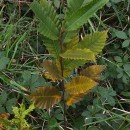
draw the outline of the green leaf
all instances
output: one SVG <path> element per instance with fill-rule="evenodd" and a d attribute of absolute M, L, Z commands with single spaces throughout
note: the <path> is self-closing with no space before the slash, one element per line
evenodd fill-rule
<path fill-rule="evenodd" d="M 41 87 L 39 88 L 30 95 L 29 98 L 33 101 L 35 106 L 42 109 L 48 109 L 52 107 L 56 104 L 61 100 L 61 94 L 59 90 L 54 87 Z"/>
<path fill-rule="evenodd" d="M 117 31 L 115 32 L 117 37 L 121 39 L 127 39 L 128 38 L 125 32 L 121 31 Z"/>
<path fill-rule="evenodd" d="M 112 96 L 116 96 L 116 91 L 113 90 L 113 88 L 109 88 L 108 91 L 109 95 Z"/>
<path fill-rule="evenodd" d="M 112 96 L 108 96 L 107 102 L 108 100 L 109 105 L 114 106 L 115 106 L 116 103 L 114 98 Z"/>
<path fill-rule="evenodd" d="M 73 50 L 68 50 L 64 53 L 59 55 L 63 58 L 66 59 L 79 60 L 93 60 L 94 61 L 95 60 L 95 56 L 93 52 L 88 49 L 71 49 Z"/>
<path fill-rule="evenodd" d="M 60 47 L 59 42 L 55 40 L 55 41 L 45 38 L 44 39 L 44 44 L 49 52 L 49 54 L 51 54 L 54 58 L 58 58 L 59 56 L 60 51 Z"/>
<path fill-rule="evenodd" d="M 14 107 L 16 103 L 16 99 L 14 98 L 10 99 L 6 102 L 6 107 L 7 111 L 11 114 L 13 114 L 12 109 L 13 105 Z"/>
<path fill-rule="evenodd" d="M 67 0 L 67 6 L 68 4 L 67 8 L 66 15 L 65 19 L 69 17 L 71 17 L 71 15 L 77 11 L 77 10 L 81 8 L 84 2 L 84 0 L 79 0 L 81 1 L 77 0 Z"/>
<path fill-rule="evenodd" d="M 101 130 L 99 128 L 95 127 L 89 127 L 88 130 Z"/>
<path fill-rule="evenodd" d="M 126 127 L 128 128 L 122 128 L 125 130 L 130 130 L 130 127 Z M 129 2 L 130 4 L 130 1 Z"/>
<path fill-rule="evenodd" d="M 48 125 L 52 127 L 48 130 L 57 130 L 59 128 L 56 128 L 60 125 L 59 124 L 56 119 L 52 118 L 51 117 L 48 121 Z"/>
<path fill-rule="evenodd" d="M 30 88 L 31 92 L 35 90 L 37 88 L 41 86 L 50 85 L 52 84 L 48 82 L 46 82 L 44 78 L 38 75 L 32 75 L 31 77 L 30 84 Z"/>
<path fill-rule="evenodd" d="M 114 57 L 115 61 L 120 62 L 122 62 L 122 58 L 118 56 L 116 56 Z"/>
<path fill-rule="evenodd" d="M 97 85 L 97 84 L 98 83 L 89 78 L 84 76 L 79 76 L 74 78 L 73 77 L 72 81 L 71 81 L 65 85 L 65 90 L 68 94 L 73 95 L 84 94 L 85 95 L 87 93 L 93 88 Z"/>
<path fill-rule="evenodd" d="M 58 27 L 59 22 L 55 11 L 52 5 L 48 2 L 46 0 L 42 0 L 40 4 L 36 1 L 33 2 L 30 6 L 32 10 L 33 10 L 35 14 L 39 19 L 40 20 L 39 29 L 40 33 L 49 38 L 49 39 L 56 40 L 58 39 L 59 32 Z"/>
<path fill-rule="evenodd" d="M 100 93 L 101 97 L 106 98 L 108 98 L 109 94 L 107 89 L 103 87 L 98 87 L 99 95 Z"/>
<path fill-rule="evenodd" d="M 130 29 L 129 27 L 128 34 L 130 38 Z"/>
<path fill-rule="evenodd" d="M 129 40 L 125 40 L 122 44 L 122 47 L 128 47 L 130 43 L 130 39 L 127 39 Z"/>
<path fill-rule="evenodd" d="M 51 79 L 58 80 L 62 80 L 63 78 L 61 75 L 61 73 L 59 69 L 57 68 L 56 63 L 55 65 L 52 61 L 46 60 L 44 60 L 41 66 L 44 67 L 45 70 L 48 71 L 49 75 L 53 78 Z"/>
<path fill-rule="evenodd" d="M 130 71 L 130 64 L 128 63 L 127 63 L 123 65 L 124 70 L 126 71 Z"/>
<path fill-rule="evenodd" d="M 130 92 L 123 92 L 120 94 L 126 97 L 130 97 Z"/>
<path fill-rule="evenodd" d="M 95 114 L 95 117 L 97 121 L 99 121 L 107 118 L 107 116 L 101 113 L 99 114 Z"/>
<path fill-rule="evenodd" d="M 5 103 L 7 99 L 7 95 L 6 91 L 3 90 L 0 96 L 0 103 L 1 105 L 5 104 Z"/>
<path fill-rule="evenodd" d="M 84 6 L 76 10 L 75 9 L 77 5 L 76 3 L 76 6 L 71 6 L 74 7 L 71 9 L 75 11 L 73 13 L 71 13 L 71 15 L 66 16 L 66 19 L 65 26 L 64 26 L 66 30 L 71 31 L 77 30 L 81 26 L 85 23 L 86 23 L 89 18 L 93 16 L 96 11 L 105 5 L 108 1 L 109 0 L 93 0 Z M 80 3 L 82 4 L 82 0 Z M 78 3 L 79 1 L 76 2 Z"/>
<path fill-rule="evenodd" d="M 130 83 L 129 82 L 129 77 L 128 76 L 124 74 L 122 78 L 122 81 L 126 84 Z"/>
<path fill-rule="evenodd" d="M 1 57 L 0 60 L 0 70 L 2 70 L 6 68 L 6 66 L 9 62 L 9 58 L 5 57 Z"/>
<path fill-rule="evenodd" d="M 27 70 L 23 71 L 22 76 L 24 80 L 25 81 L 30 82 L 31 76 L 31 71 L 25 71 Z"/>
<path fill-rule="evenodd" d="M 93 121 L 93 119 L 90 112 L 88 111 L 84 111 L 82 114 L 82 116 L 87 117 L 85 121 L 86 124 L 92 123 Z"/>
<path fill-rule="evenodd" d="M 76 118 L 75 118 L 73 126 L 73 130 L 86 130 L 86 126 L 84 126 L 85 121 L 84 117 L 80 116 Z"/>
<path fill-rule="evenodd" d="M 0 113 L 6 113 L 5 109 L 1 104 L 0 107 Z"/>
<path fill-rule="evenodd" d="M 61 7 L 60 6 L 60 0 L 54 0 L 54 6 L 57 8 Z"/>
<path fill-rule="evenodd" d="M 34 74 L 30 71 L 23 71 L 22 75 L 23 81 L 22 80 L 20 84 L 23 86 L 24 86 L 25 90 L 27 88 L 28 90 L 28 87 L 31 92 L 35 90 L 37 87 L 42 86 L 51 85 L 51 83 L 46 81 L 45 80 L 45 79 L 38 74 Z"/>
<path fill-rule="evenodd" d="M 123 75 L 123 71 L 121 74 L 120 72 L 117 76 L 118 79 L 122 78 L 124 74 Z"/>
<path fill-rule="evenodd" d="M 61 121 L 65 120 L 64 119 L 63 114 L 59 113 L 55 115 L 55 118 Z"/>
<path fill-rule="evenodd" d="M 100 52 L 101 52 L 105 45 L 106 40 L 107 36 L 107 32 L 109 31 L 103 31 L 101 32 L 96 32 L 86 36 L 78 45 L 79 48 L 84 49 L 82 48 L 91 49 L 89 50 L 94 51 L 92 52 L 96 54 Z"/>
<path fill-rule="evenodd" d="M 110 0 L 114 3 L 118 3 L 122 1 L 123 0 Z"/>

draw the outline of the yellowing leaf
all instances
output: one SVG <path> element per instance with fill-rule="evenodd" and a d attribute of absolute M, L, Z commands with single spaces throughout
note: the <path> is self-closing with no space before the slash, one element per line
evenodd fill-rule
<path fill-rule="evenodd" d="M 82 101 L 82 97 L 83 98 L 85 94 L 77 94 L 75 95 L 68 95 L 66 102 L 66 105 L 69 106 L 80 101 L 81 99 Z"/>
<path fill-rule="evenodd" d="M 65 68 L 64 69 L 64 76 L 65 78 L 71 75 L 70 74 L 71 71 Z"/>
<path fill-rule="evenodd" d="M 63 35 L 63 41 L 64 43 L 68 43 L 68 42 L 72 41 L 73 37 L 76 37 L 78 35 L 79 29 L 78 30 L 69 32 L 65 32 Z"/>
<path fill-rule="evenodd" d="M 70 74 L 70 70 L 66 69 L 65 65 L 64 68 L 63 73 L 64 77 L 68 77 Z M 60 70 L 60 63 L 57 59 L 56 64 L 57 68 Z M 63 62 L 64 62 L 64 61 L 63 60 Z M 61 71 L 60 72 L 61 74 Z"/>
<path fill-rule="evenodd" d="M 88 60 L 84 61 L 86 60 L 69 60 L 71 59 L 67 60 L 69 59 L 64 59 L 64 67 L 67 68 L 67 69 L 72 71 L 73 69 L 79 67 L 79 66 L 83 66 L 87 61 Z"/>
<path fill-rule="evenodd" d="M 33 101 L 35 106 L 42 109 L 48 109 L 52 107 L 56 104 L 61 100 L 61 94 L 59 90 L 54 87 L 41 87 L 39 88 L 30 95 L 29 98 Z"/>
<path fill-rule="evenodd" d="M 49 73 L 44 73 L 45 78 L 49 80 L 55 81 L 55 77 L 54 79 Z"/>
<path fill-rule="evenodd" d="M 81 60 L 95 60 L 95 56 L 93 52 L 88 49 L 71 49 L 73 50 L 68 50 L 64 53 L 59 55 L 63 58 L 68 59 Z"/>
<path fill-rule="evenodd" d="M 81 70 L 79 75 L 86 76 L 96 81 L 100 78 L 100 76 L 101 72 L 105 69 L 105 65 L 93 65 L 89 67 L 88 67 L 85 69 Z"/>
<path fill-rule="evenodd" d="M 44 60 L 41 66 L 44 67 L 45 70 L 48 71 L 49 75 L 53 78 L 51 79 L 58 80 L 62 80 L 63 78 L 61 75 L 60 71 L 59 70 L 56 65 L 56 63 L 55 65 L 52 61 Z"/>
<path fill-rule="evenodd" d="M 90 49 L 93 53 L 97 54 L 102 51 L 102 50 L 105 45 L 106 40 L 107 36 L 107 32 L 109 31 L 104 31 L 102 32 L 96 32 L 86 36 L 80 43 L 79 41 L 78 47 L 82 49 L 87 48 L 85 49 Z"/>
<path fill-rule="evenodd" d="M 8 119 L 10 115 L 9 113 L 3 113 L 5 114 L 0 113 L 0 130 L 4 130 L 7 129 L 7 128 L 9 124 L 9 120 Z"/>
<path fill-rule="evenodd" d="M 79 39 L 78 35 L 77 35 L 73 37 L 70 42 L 65 43 L 65 51 L 68 50 L 72 49 L 73 48 L 78 45 Z"/>
<path fill-rule="evenodd" d="M 72 81 L 71 81 L 65 85 L 65 90 L 68 94 L 72 95 L 77 94 L 86 93 L 84 94 L 88 93 L 88 91 L 95 87 L 97 84 L 98 83 L 89 78 L 84 76 L 79 76 L 74 78 L 73 77 Z"/>

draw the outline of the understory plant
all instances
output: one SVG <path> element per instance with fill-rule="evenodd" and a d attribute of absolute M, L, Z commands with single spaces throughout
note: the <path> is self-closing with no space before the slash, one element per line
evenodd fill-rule
<path fill-rule="evenodd" d="M 28 109 L 26 109 L 24 104 L 23 103 L 19 105 L 21 106 L 19 107 L 13 107 L 14 117 L 14 118 L 10 120 L 11 119 L 8 119 L 10 115 L 9 113 L 0 114 L 0 130 L 6 130 L 4 129 L 11 130 L 30 130 L 30 126 L 31 127 L 29 123 L 27 122 L 25 118 L 29 115 L 32 110 L 33 112 L 34 107 L 35 109 L 34 104 L 31 104 Z"/>
<path fill-rule="evenodd" d="M 64 111 L 64 130 L 67 126 L 66 113 L 66 107 L 78 102 L 93 88 L 98 85 L 98 80 L 102 71 L 104 70 L 105 66 L 101 65 L 93 65 L 79 71 L 77 71 L 77 67 L 85 65 L 84 64 L 89 62 L 96 63 L 96 55 L 101 52 L 104 46 L 105 46 L 105 42 L 107 37 L 107 31 L 97 32 L 81 37 L 79 36 L 80 28 L 93 16 L 95 12 L 106 4 L 109 0 L 93 0 L 89 1 L 83 0 L 67 0 L 67 8 L 64 0 L 61 1 L 61 8 L 60 14 L 56 14 L 56 10 L 50 1 L 44 0 L 40 0 L 39 2 L 35 1 L 30 5 L 31 8 L 39 20 L 39 26 L 38 30 L 43 37 L 43 41 L 48 51 L 52 56 L 52 59 L 45 59 L 41 64 L 41 65 L 45 71 L 45 76 L 53 81 L 54 86 L 46 86 L 40 87 L 33 92 L 29 97 L 34 103 L 38 108 L 45 109 L 49 109 L 62 100 Z M 68 81 L 67 77 L 69 77 L 74 71 L 75 73 L 72 78 Z M 62 12 L 64 14 L 62 18 L 60 17 Z"/>

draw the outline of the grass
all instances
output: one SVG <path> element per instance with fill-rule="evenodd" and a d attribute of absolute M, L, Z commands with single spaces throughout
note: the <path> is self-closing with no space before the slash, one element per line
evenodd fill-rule
<path fill-rule="evenodd" d="M 130 64 L 129 58 L 130 52 L 130 46 L 122 47 L 122 44 L 124 40 L 116 36 L 116 30 L 124 31 L 127 35 L 130 28 L 130 22 L 129 18 L 130 14 L 130 2 L 125 0 L 120 2 L 110 2 L 91 19 L 84 27 L 84 33 L 94 32 L 95 30 L 101 31 L 99 30 L 109 29 L 109 35 L 108 40 L 102 54 L 99 55 L 97 63 L 107 65 L 107 68 L 101 77 L 100 86 L 94 89 L 91 94 L 86 95 L 83 101 L 67 109 L 68 127 L 68 129 L 81 130 L 111 130 L 130 130 L 130 121 L 129 112 L 130 106 L 129 97 L 130 69 L 129 70 Z M 52 57 L 47 52 L 43 43 L 42 39 L 37 30 L 37 22 L 36 20 L 30 11 L 29 7 L 25 8 L 22 5 L 19 10 L 15 3 L 2 3 L 1 1 L 0 6 L 0 49 L 0 93 L 1 91 L 0 101 L 4 104 L 0 103 L 0 113 L 10 113 L 12 119 L 14 115 L 10 109 L 14 106 L 19 106 L 20 103 L 24 102 L 28 107 L 30 104 L 26 97 L 28 91 L 32 91 L 36 88 L 43 85 L 47 84 L 51 84 L 51 82 L 46 82 L 43 76 L 43 71 L 40 66 L 41 60 Z M 32 127 L 31 129 L 42 130 L 40 129 L 51 130 L 60 130 L 64 128 L 62 128 L 63 116 L 63 111 L 60 103 L 52 111 L 47 112 L 44 110 L 40 110 L 36 109 L 25 119 L 30 123 Z M 116 59 L 117 55 L 123 61 L 119 62 Z M 6 98 L 6 101 L 3 101 L 2 96 Z M 15 101 L 10 101 L 11 99 L 15 99 Z M 9 104 L 7 109 L 6 103 Z M 2 92 L 7 92 L 3 94 L 3 96 Z M 130 35 L 128 39 L 130 40 Z M 126 57 L 126 60 L 123 58 Z M 126 91 L 128 94 L 126 95 Z"/>

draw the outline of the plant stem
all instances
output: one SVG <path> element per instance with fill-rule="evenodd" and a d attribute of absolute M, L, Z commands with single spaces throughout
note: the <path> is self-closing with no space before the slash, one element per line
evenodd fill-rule
<path fill-rule="evenodd" d="M 64 84 L 64 80 L 62 80 L 61 84 L 63 95 L 63 105 L 64 109 L 63 107 L 64 113 L 64 130 L 68 129 L 67 128 L 67 124 L 66 115 L 66 110 L 65 97 L 65 93 Z"/>
<path fill-rule="evenodd" d="M 67 124 L 66 115 L 66 110 L 65 97 L 65 91 L 64 84 L 64 80 L 61 81 L 61 86 L 63 94 L 63 100 L 64 114 L 64 130 L 68 129 L 67 128 Z M 62 28 L 61 30 L 59 39 L 60 45 L 60 53 L 64 52 L 63 51 L 63 43 L 62 39 L 63 33 Z M 59 59 L 61 70 L 61 74 L 63 78 L 64 76 L 64 71 L 63 60 L 61 56 Z"/>
<path fill-rule="evenodd" d="M 66 115 L 66 110 L 65 97 L 65 93 L 64 80 L 62 80 L 60 86 L 62 90 L 63 94 L 63 104 L 64 118 L 64 130 L 68 129 L 67 128 L 67 124 Z M 64 52 L 63 51 L 63 38 L 62 40 L 64 31 L 62 29 L 62 20 L 61 22 L 61 27 L 59 39 L 60 47 L 60 53 Z M 59 57 L 59 59 L 61 70 L 61 74 L 63 78 L 64 76 L 64 70 L 63 61 L 62 57 Z M 64 0 L 61 0 L 61 11 L 64 6 Z"/>

